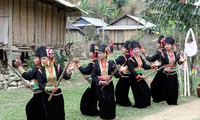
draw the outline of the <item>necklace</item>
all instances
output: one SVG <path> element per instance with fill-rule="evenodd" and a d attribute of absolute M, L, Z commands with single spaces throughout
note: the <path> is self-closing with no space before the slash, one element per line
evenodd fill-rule
<path fill-rule="evenodd" d="M 169 61 L 170 65 L 173 65 L 174 63 L 174 55 L 170 50 L 168 53 L 169 57 Z"/>
<path fill-rule="evenodd" d="M 106 62 L 102 62 L 102 68 L 106 68 Z"/>
<path fill-rule="evenodd" d="M 52 85 L 53 83 L 53 78 L 52 67 L 48 67 L 49 76 L 49 80 Z"/>
<path fill-rule="evenodd" d="M 101 60 L 100 63 L 101 69 L 100 67 L 101 71 L 101 75 L 104 76 L 107 74 L 107 67 L 106 69 L 107 65 L 107 61 L 102 62 Z"/>
<path fill-rule="evenodd" d="M 138 68 L 141 69 L 142 65 L 142 62 L 140 56 L 134 56 L 138 64 Z"/>

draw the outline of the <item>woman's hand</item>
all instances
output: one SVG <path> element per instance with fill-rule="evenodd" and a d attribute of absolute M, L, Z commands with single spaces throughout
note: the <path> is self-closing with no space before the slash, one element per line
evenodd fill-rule
<path fill-rule="evenodd" d="M 154 67 L 157 67 L 161 65 L 161 62 L 157 60 L 152 64 Z"/>
<path fill-rule="evenodd" d="M 32 86 L 31 82 L 27 81 L 24 85 L 27 87 L 25 88 L 31 88 Z"/>
<path fill-rule="evenodd" d="M 75 63 L 74 62 L 70 62 L 68 67 L 67 70 L 71 70 L 70 71 L 74 69 L 75 69 Z"/>
<path fill-rule="evenodd" d="M 52 87 L 48 90 L 54 93 L 59 89 L 56 87 Z"/>
<path fill-rule="evenodd" d="M 14 62 L 17 67 L 22 67 L 22 63 L 20 59 L 15 59 L 15 61 Z"/>
<path fill-rule="evenodd" d="M 144 76 L 140 76 L 140 79 L 146 79 L 148 77 Z"/>
<path fill-rule="evenodd" d="M 186 58 L 182 56 L 181 55 L 179 62 L 183 63 L 184 62 L 186 61 Z"/>
<path fill-rule="evenodd" d="M 107 81 L 101 81 L 101 85 L 105 86 L 109 85 L 109 82 Z"/>
<path fill-rule="evenodd" d="M 79 67 L 80 65 L 80 59 L 78 58 L 74 58 L 73 61 L 76 67 Z"/>

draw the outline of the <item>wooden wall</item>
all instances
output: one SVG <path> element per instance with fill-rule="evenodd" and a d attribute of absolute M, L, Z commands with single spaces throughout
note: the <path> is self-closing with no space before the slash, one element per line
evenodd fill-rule
<path fill-rule="evenodd" d="M 110 31 L 106 31 L 110 33 L 110 42 L 111 40 L 115 42 L 113 43 L 122 43 L 126 40 L 130 40 L 134 34 L 138 34 L 138 31 L 136 30 L 114 30 Z"/>
<path fill-rule="evenodd" d="M 13 45 L 20 47 L 26 47 L 46 45 L 49 47 L 58 48 L 63 48 L 64 44 L 65 29 L 66 23 L 66 18 L 65 11 L 61 10 L 58 9 L 55 5 L 47 4 L 47 3 L 36 0 L 13 0 L 13 23 L 13 27 L 12 31 L 13 35 L 12 37 L 13 41 Z"/>
<path fill-rule="evenodd" d="M 9 23 L 8 19 L 9 15 L 8 14 L 9 10 L 8 12 L 8 0 L 0 0 L 0 44 L 7 44 L 8 42 L 8 21 Z"/>

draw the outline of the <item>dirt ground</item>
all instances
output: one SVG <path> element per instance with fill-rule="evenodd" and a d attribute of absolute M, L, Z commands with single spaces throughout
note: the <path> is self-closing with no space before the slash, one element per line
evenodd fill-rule
<path fill-rule="evenodd" d="M 140 119 L 141 120 L 200 120 L 200 99 L 198 99 L 189 103 L 179 105 L 170 107 L 170 108 L 152 115 L 146 116 Z"/>

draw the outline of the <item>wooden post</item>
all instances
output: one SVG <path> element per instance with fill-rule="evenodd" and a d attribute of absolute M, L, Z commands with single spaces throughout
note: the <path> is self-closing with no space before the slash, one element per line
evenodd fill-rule
<path fill-rule="evenodd" d="M 34 14 L 35 22 L 34 34 L 34 38 L 35 42 L 34 40 L 36 49 L 39 45 L 38 44 L 38 38 L 39 40 L 38 35 L 38 28 L 39 22 L 38 24 L 39 20 L 38 22 L 39 17 L 38 19 L 39 7 L 38 8 L 39 5 L 38 0 L 35 0 L 34 3 L 34 12 L 35 10 Z"/>
<path fill-rule="evenodd" d="M 184 96 L 188 95 L 187 94 L 186 91 L 187 93 L 187 87 L 186 89 L 187 85 L 186 87 L 187 82 L 186 84 L 187 74 L 187 60 L 183 63 L 184 65 Z M 184 51 L 184 55 L 186 58 L 186 53 Z"/>
<path fill-rule="evenodd" d="M 67 26 L 67 30 L 68 38 L 69 44 L 71 42 L 69 30 L 69 17 L 67 15 L 67 24 L 66 22 Z"/>
<path fill-rule="evenodd" d="M 63 38 L 64 42 L 62 43 L 64 43 L 62 47 L 63 51 L 64 50 L 66 43 L 66 28 L 67 27 L 63 27 L 63 32 L 64 30 L 63 34 Z M 65 22 L 69 20 L 65 17 L 68 17 L 66 15 L 66 11 L 64 11 L 64 26 L 66 26 L 67 23 Z"/>
<path fill-rule="evenodd" d="M 9 27 L 8 25 L 9 29 L 9 34 L 8 38 L 9 36 L 8 45 L 9 51 L 8 60 L 8 64 L 12 65 L 12 42 L 13 44 L 12 39 L 13 41 L 12 36 L 12 12 L 13 4 L 13 0 L 9 0 Z"/>
<path fill-rule="evenodd" d="M 103 29 L 102 33 L 103 37 L 102 43 L 105 44 L 105 37 L 104 24 L 104 15 L 103 18 Z"/>

